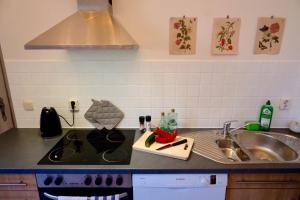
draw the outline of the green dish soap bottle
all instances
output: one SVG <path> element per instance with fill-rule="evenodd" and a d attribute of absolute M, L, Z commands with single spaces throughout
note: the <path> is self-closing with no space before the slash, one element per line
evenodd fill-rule
<path fill-rule="evenodd" d="M 272 119 L 273 111 L 273 106 L 271 104 L 270 100 L 268 100 L 265 105 L 264 104 L 261 108 L 259 120 L 261 126 L 261 130 L 265 131 L 269 131 L 270 129 Z"/>

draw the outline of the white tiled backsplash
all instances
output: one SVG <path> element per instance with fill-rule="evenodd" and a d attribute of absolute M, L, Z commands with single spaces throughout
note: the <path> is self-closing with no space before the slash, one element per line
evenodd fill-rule
<path fill-rule="evenodd" d="M 184 60 L 158 61 L 160 60 L 107 62 L 97 61 L 93 62 L 77 61 L 24 61 L 6 60 L 6 65 L 18 127 L 39 127 L 39 121 L 40 111 L 43 106 L 54 106 L 59 113 L 71 120 L 71 113 L 68 109 L 68 100 L 73 97 L 79 98 L 80 110 L 76 115 L 76 127 L 92 127 L 83 117 L 85 112 L 91 104 L 91 98 L 98 99 L 106 99 L 111 101 L 124 111 L 125 117 L 118 127 L 138 127 L 138 115 L 152 115 L 154 124 L 158 122 L 162 111 L 168 112 L 171 108 L 175 108 L 179 115 L 179 121 L 180 127 L 221 127 L 223 121 L 232 119 L 245 120 L 257 120 L 260 106 L 270 98 L 275 108 L 272 127 L 286 127 L 289 120 L 300 119 L 300 62 L 292 61 L 204 61 L 200 60 L 188 61 Z M 278 104 L 281 97 L 291 98 L 291 108 L 286 111 L 278 111 Z M 34 111 L 23 111 L 23 100 L 32 100 L 35 107 Z M 63 127 L 67 125 L 62 121 Z"/>

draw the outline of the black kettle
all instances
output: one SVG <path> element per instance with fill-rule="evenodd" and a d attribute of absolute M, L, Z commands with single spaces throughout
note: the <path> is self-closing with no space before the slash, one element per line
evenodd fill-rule
<path fill-rule="evenodd" d="M 53 107 L 47 108 L 48 107 L 44 107 L 41 112 L 40 121 L 40 126 L 41 136 L 44 137 L 53 137 L 61 134 L 62 133 L 62 129 L 59 117 L 56 111 Z"/>

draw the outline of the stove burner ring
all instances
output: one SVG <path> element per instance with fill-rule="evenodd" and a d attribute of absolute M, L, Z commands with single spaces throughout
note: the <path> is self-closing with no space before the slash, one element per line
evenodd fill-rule
<path fill-rule="evenodd" d="M 58 148 L 57 148 L 52 151 L 51 152 L 48 156 L 48 159 L 52 162 L 64 162 L 66 158 L 70 158 L 71 157 L 76 153 L 74 149 L 70 148 L 64 148 L 60 147 Z"/>
<path fill-rule="evenodd" d="M 124 142 L 124 138 L 121 138 L 118 140 L 111 139 L 110 136 L 114 133 L 111 133 L 106 135 L 106 140 L 112 143 L 120 143 Z"/>
<path fill-rule="evenodd" d="M 117 157 L 122 158 L 117 160 L 118 159 L 114 159 L 116 160 L 108 158 L 109 151 L 110 152 L 114 150 L 116 149 L 109 149 L 105 151 L 102 153 L 102 159 L 107 162 L 109 163 L 113 163 L 122 162 L 124 158 L 123 156 L 122 155 L 127 155 L 125 154 L 127 153 L 123 150 L 120 150 L 116 153 L 119 154 L 123 154 L 121 155 L 117 155 L 119 156 Z"/>

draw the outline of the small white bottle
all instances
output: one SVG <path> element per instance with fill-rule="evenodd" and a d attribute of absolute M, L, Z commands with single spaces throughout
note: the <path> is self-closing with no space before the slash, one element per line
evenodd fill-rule
<path fill-rule="evenodd" d="M 146 117 L 146 130 L 147 132 L 151 131 L 151 117 L 152 116 L 148 115 Z"/>

